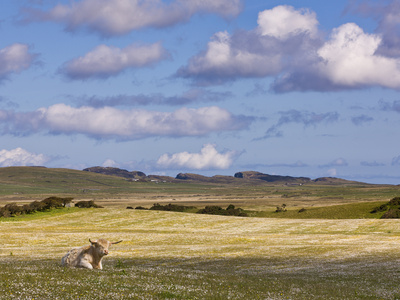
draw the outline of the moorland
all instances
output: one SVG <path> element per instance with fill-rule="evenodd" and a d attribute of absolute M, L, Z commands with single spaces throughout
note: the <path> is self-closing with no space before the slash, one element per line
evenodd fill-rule
<path fill-rule="evenodd" d="M 206 177 L 194 174 L 180 174 L 174 178 L 134 173 L 132 177 L 88 171 L 34 167 L 0 168 L 0 207 L 9 203 L 22 205 L 54 196 L 72 198 L 76 201 L 91 200 L 103 207 L 84 209 L 71 207 L 0 219 L 0 299 L 174 299 L 400 299 L 398 283 L 400 275 L 400 219 L 380 219 L 384 211 L 370 212 L 400 195 L 400 187 L 396 185 L 375 185 L 332 178 L 309 179 L 280 176 L 272 178 L 256 172 L 240 172 L 236 175 Z M 102 238 L 124 241 L 112 247 L 110 255 L 105 258 L 102 272 L 60 267 L 60 259 L 71 247 L 88 244 L 88 239 Z M 125 209 L 140 206 L 149 208 L 155 204 L 166 205 L 170 203 L 201 208 L 212 204 L 226 207 L 231 204 L 244 209 L 250 217 L 224 216 L 151 210 Z M 286 212 L 275 212 L 284 205 Z"/>

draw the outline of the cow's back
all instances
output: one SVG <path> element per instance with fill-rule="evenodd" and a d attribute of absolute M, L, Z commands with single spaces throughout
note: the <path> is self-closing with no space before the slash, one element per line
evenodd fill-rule
<path fill-rule="evenodd" d="M 82 247 L 78 248 L 74 248 L 67 252 L 67 254 L 62 258 L 61 263 L 62 266 L 68 266 L 75 267 L 79 264 L 81 253 L 83 252 L 84 248 L 85 247 Z"/>

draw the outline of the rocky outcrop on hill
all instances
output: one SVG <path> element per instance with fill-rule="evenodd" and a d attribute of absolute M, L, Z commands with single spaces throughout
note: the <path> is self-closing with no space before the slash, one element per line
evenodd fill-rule
<path fill-rule="evenodd" d="M 185 181 L 209 183 L 220 184 L 238 184 L 236 185 L 253 184 L 257 185 L 266 183 L 281 184 L 327 184 L 332 185 L 353 184 L 357 184 L 357 182 L 345 180 L 340 178 L 326 177 L 319 178 L 312 180 L 307 177 L 298 177 L 275 175 L 271 175 L 255 171 L 244 171 L 235 173 L 234 176 L 229 176 L 217 175 L 210 177 L 192 173 L 178 173 L 175 178 L 167 176 L 157 175 L 146 175 L 145 173 L 138 171 L 129 171 L 122 169 L 110 167 L 101 167 L 97 166 L 84 169 L 83 171 L 93 172 L 108 175 L 121 177 L 135 181 L 174 182 L 180 182 Z"/>
<path fill-rule="evenodd" d="M 83 171 L 98 173 L 102 174 L 107 175 L 122 177 L 129 179 L 141 179 L 146 178 L 146 174 L 142 172 L 138 171 L 129 171 L 122 169 L 110 167 L 105 167 L 95 166 L 97 167 L 92 167 L 84 169 Z"/>
<path fill-rule="evenodd" d="M 174 178 L 182 180 L 188 180 L 205 181 L 209 181 L 210 177 L 208 177 L 201 175 L 190 173 L 180 173 Z"/>
<path fill-rule="evenodd" d="M 293 177 L 289 176 L 271 175 L 258 172 L 254 171 L 247 171 L 243 172 L 239 172 L 235 173 L 234 177 L 236 178 L 253 179 L 261 180 L 269 182 L 278 182 L 297 183 L 308 183 L 312 180 L 311 179 L 307 177 Z"/>

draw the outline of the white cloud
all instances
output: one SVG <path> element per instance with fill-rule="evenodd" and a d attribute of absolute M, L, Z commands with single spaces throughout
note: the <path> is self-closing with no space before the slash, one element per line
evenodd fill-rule
<path fill-rule="evenodd" d="M 173 155 L 164 154 L 158 159 L 157 163 L 160 167 L 167 168 L 183 168 L 199 170 L 210 169 L 226 169 L 230 167 L 233 161 L 234 156 L 236 155 L 236 151 L 228 151 L 224 153 L 220 153 L 216 150 L 214 145 L 210 144 L 205 144 L 199 153 L 194 153 L 184 152 L 172 154 Z"/>
<path fill-rule="evenodd" d="M 83 0 L 69 5 L 59 4 L 47 12 L 29 10 L 27 19 L 37 21 L 53 21 L 63 23 L 66 25 L 67 30 L 75 30 L 82 27 L 108 36 L 125 34 L 133 30 L 148 27 L 160 28 L 174 25 L 178 23 L 188 21 L 195 13 L 209 13 L 218 14 L 224 16 L 233 16 L 238 14 L 242 8 L 241 0 L 178 0 L 172 1 L 150 0 Z"/>
<path fill-rule="evenodd" d="M 37 154 L 31 153 L 21 148 L 15 148 L 17 149 L 7 150 L 4 149 L 0 151 L 0 167 L 17 166 L 38 166 L 42 165 L 50 160 L 44 154 Z"/>
<path fill-rule="evenodd" d="M 188 63 L 177 71 L 177 76 L 193 79 L 197 84 L 218 84 L 244 77 L 276 77 L 270 89 L 277 92 L 304 91 L 312 90 L 323 91 L 336 91 L 346 89 L 357 89 L 374 86 L 396 89 L 400 89 L 400 57 L 391 55 L 386 56 L 382 48 L 390 44 L 389 37 L 394 35 L 370 34 L 365 32 L 357 25 L 353 23 L 348 23 L 333 29 L 327 39 L 323 39 L 323 35 L 318 29 L 318 21 L 315 13 L 304 9 L 296 9 L 290 6 L 283 5 L 259 13 L 258 26 L 252 30 L 241 30 L 231 34 L 224 32 L 217 32 L 208 43 L 206 49 L 189 59 Z"/>
<path fill-rule="evenodd" d="M 258 20 L 259 29 L 262 35 L 266 35 L 278 38 L 279 39 L 286 39 L 291 36 L 303 33 L 308 34 L 312 36 L 316 36 L 318 29 L 318 21 L 315 13 L 305 9 L 295 10 L 294 7 L 286 5 L 281 5 L 259 13 Z"/>
<path fill-rule="evenodd" d="M 15 43 L 0 50 L 0 80 L 7 78 L 10 74 L 14 73 L 18 73 L 29 68 L 38 55 L 29 53 L 29 49 L 28 45 L 17 43 Z"/>
<path fill-rule="evenodd" d="M 60 71 L 72 79 L 85 79 L 93 77 L 96 78 L 105 78 L 116 75 L 127 69 L 147 66 L 164 59 L 168 57 L 166 50 L 162 47 L 161 42 L 149 45 L 138 45 L 132 44 L 122 49 L 115 47 L 110 47 L 106 45 L 100 45 L 90 52 L 83 56 L 72 60 L 66 63 Z"/>
<path fill-rule="evenodd" d="M 183 77 L 197 77 L 200 81 L 205 80 L 206 83 L 211 82 L 218 83 L 227 79 L 234 79 L 238 77 L 262 77 L 278 73 L 281 69 L 281 55 L 279 52 L 273 53 L 257 52 L 242 46 L 244 44 L 237 46 L 228 32 L 217 32 L 211 39 L 207 46 L 207 51 L 191 58 L 187 66 L 183 67 L 178 70 L 177 75 Z"/>
<path fill-rule="evenodd" d="M 207 45 L 207 49 L 191 58 L 187 65 L 178 70 L 177 75 L 182 77 L 193 78 L 202 84 L 216 84 L 241 77 L 262 77 L 279 75 L 288 65 L 295 64 L 295 58 L 300 57 L 299 61 L 304 61 L 302 55 L 309 56 L 313 51 L 309 51 L 313 44 L 318 32 L 317 28 L 318 22 L 314 13 L 306 10 L 296 10 L 290 6 L 279 6 L 273 9 L 260 12 L 258 19 L 259 26 L 255 29 L 250 31 L 238 31 L 231 35 L 227 32 L 216 32 Z"/>
<path fill-rule="evenodd" d="M 193 136 L 204 136 L 214 132 L 241 130 L 247 128 L 253 119 L 248 117 L 231 115 L 227 110 L 214 106 L 197 108 L 199 109 L 182 108 L 172 112 L 149 111 L 140 109 L 122 110 L 110 107 L 93 108 L 87 106 L 76 108 L 63 104 L 56 104 L 46 108 L 41 108 L 33 112 L 21 113 L 16 113 L 9 111 L 0 111 L 0 128 L 5 133 L 25 135 L 41 131 L 47 131 L 54 134 L 83 134 L 95 138 L 113 138 L 123 140 L 139 139 L 154 136 L 168 136 L 172 137 Z"/>
<path fill-rule="evenodd" d="M 105 167 L 119 167 L 119 164 L 113 160 L 111 159 L 107 159 L 103 162 L 102 166 Z"/>
<path fill-rule="evenodd" d="M 378 48 L 382 41 L 379 35 L 365 33 L 360 27 L 353 23 L 348 23 L 334 29 L 330 40 L 323 45 L 317 52 L 323 60 L 319 67 L 322 73 L 334 84 L 354 87 L 366 85 L 378 85 L 391 88 L 400 88 L 400 59 L 386 57 L 376 54 Z"/>
<path fill-rule="evenodd" d="M 333 177 L 337 176 L 337 170 L 335 168 L 331 168 L 333 169 L 329 169 L 327 172 L 327 175 L 331 177 Z"/>

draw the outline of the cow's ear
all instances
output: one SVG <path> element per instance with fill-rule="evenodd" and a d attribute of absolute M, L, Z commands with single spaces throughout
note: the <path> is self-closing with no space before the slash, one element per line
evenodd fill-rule
<path fill-rule="evenodd" d="M 90 237 L 89 240 L 92 245 L 94 244 L 97 244 L 97 240 L 95 241 L 91 241 Z"/>

